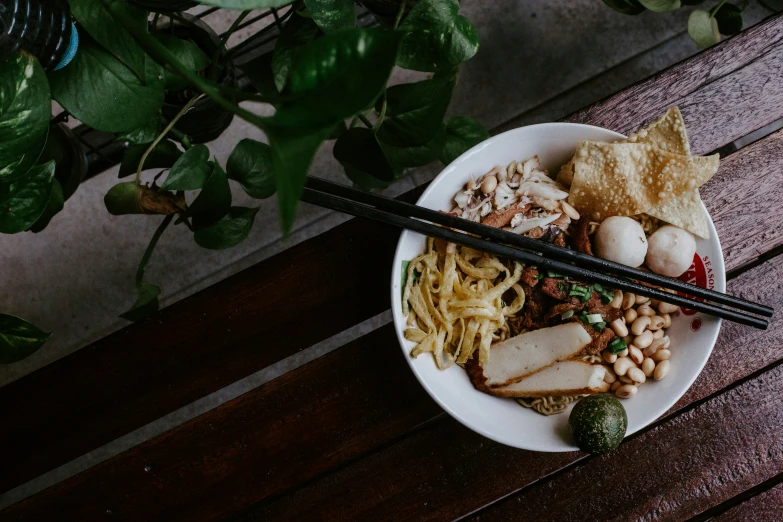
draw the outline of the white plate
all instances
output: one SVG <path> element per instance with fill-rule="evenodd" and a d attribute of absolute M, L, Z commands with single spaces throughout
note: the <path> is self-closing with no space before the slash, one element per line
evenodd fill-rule
<path fill-rule="evenodd" d="M 404 230 L 399 240 L 393 265 L 391 291 L 394 324 L 404 356 L 421 384 L 438 404 L 453 417 L 469 428 L 493 440 L 511 446 L 535 451 L 556 452 L 577 450 L 568 436 L 567 422 L 570 411 L 547 417 L 518 405 L 514 400 L 494 397 L 475 390 L 464 370 L 456 365 L 444 371 L 437 368 L 430 354 L 422 354 L 415 360 L 409 355 L 414 344 L 404 338 L 405 319 L 401 311 L 401 269 L 403 261 L 410 260 L 425 250 L 425 236 Z M 543 165 L 552 173 L 571 158 L 579 140 L 613 141 L 625 138 L 621 134 L 593 126 L 565 123 L 548 123 L 518 128 L 493 137 L 466 152 L 441 172 L 419 199 L 418 204 L 435 210 L 450 210 L 454 205 L 452 198 L 472 176 L 477 177 L 494 167 L 538 155 Z M 640 387 L 637 396 L 623 402 L 628 415 L 628 436 L 648 425 L 670 408 L 690 387 L 704 366 L 712 350 L 720 328 L 720 319 L 689 311 L 679 311 L 667 333 L 671 339 L 671 371 L 665 380 L 648 382 Z M 711 239 L 705 240 L 697 239 L 697 258 L 689 272 L 690 281 L 725 293 L 725 270 L 720 244 L 713 224 L 705 208 Z"/>

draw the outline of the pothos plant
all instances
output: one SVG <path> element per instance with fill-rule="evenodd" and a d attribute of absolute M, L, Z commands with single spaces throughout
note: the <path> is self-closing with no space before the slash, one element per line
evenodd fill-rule
<path fill-rule="evenodd" d="M 326 140 L 335 140 L 333 151 L 349 179 L 363 189 L 384 188 L 410 169 L 438 160 L 447 163 L 489 135 L 481 125 L 467 117 L 444 118 L 463 62 L 476 54 L 480 40 L 475 27 L 459 13 L 458 0 L 367 0 L 367 6 L 377 11 L 381 28 L 358 29 L 354 0 L 202 0 L 203 4 L 242 11 L 213 50 L 171 30 L 173 22 L 198 29 L 183 13 L 156 14 L 123 0 L 70 0 L 70 7 L 80 33 L 79 49 L 71 65 L 46 75 L 34 56 L 21 52 L 0 64 L 0 167 L 0 233 L 14 233 L 41 228 L 64 206 L 53 175 L 55 161 L 39 162 L 51 119 L 50 100 L 54 99 L 72 116 L 95 129 L 112 133 L 129 144 L 118 174 L 131 180 L 117 182 L 105 196 L 106 209 L 113 215 L 144 214 L 162 218 L 143 255 L 136 274 L 137 297 L 132 307 L 120 316 L 133 321 L 158 310 L 160 287 L 145 280 L 144 272 L 159 238 L 172 223 L 188 229 L 197 244 L 208 249 L 229 249 L 247 238 L 259 208 L 232 206 L 231 183 L 237 183 L 251 198 L 262 199 L 277 195 L 280 224 L 285 234 L 291 230 L 308 170 L 318 149 Z M 233 66 L 225 42 L 252 9 L 288 6 L 274 51 L 241 66 L 252 87 L 240 90 L 231 82 Z M 204 100 L 257 126 L 269 141 L 240 140 L 223 166 L 210 153 L 209 148 L 182 131 L 184 119 Z M 0 316 L 0 362 L 18 361 L 42 345 L 50 335 L 14 316 Z M 394 66 L 430 74 L 413 83 L 387 86 Z M 263 102 L 275 107 L 272 116 L 260 116 L 238 104 L 243 101 Z M 179 100 L 179 110 L 172 114 L 172 100 Z"/>
<path fill-rule="evenodd" d="M 741 32 L 743 25 L 743 18 L 742 14 L 748 2 L 746 0 L 738 5 L 721 0 L 708 10 L 702 9 L 696 9 L 690 14 L 687 27 L 688 34 L 693 41 L 702 48 L 706 48 L 721 42 L 721 35 L 729 36 Z M 648 10 L 654 12 L 661 13 L 675 10 L 685 6 L 702 4 L 705 0 L 602 0 L 608 5 L 618 12 L 629 15 L 637 15 Z"/>

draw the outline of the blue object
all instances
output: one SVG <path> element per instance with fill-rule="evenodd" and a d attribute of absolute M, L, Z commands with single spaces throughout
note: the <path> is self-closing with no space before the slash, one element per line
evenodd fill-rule
<path fill-rule="evenodd" d="M 74 57 L 77 51 L 79 42 L 78 33 L 75 24 L 72 24 L 71 29 L 71 36 L 69 44 L 65 54 L 60 62 L 53 70 L 58 70 L 64 67 L 70 63 Z"/>

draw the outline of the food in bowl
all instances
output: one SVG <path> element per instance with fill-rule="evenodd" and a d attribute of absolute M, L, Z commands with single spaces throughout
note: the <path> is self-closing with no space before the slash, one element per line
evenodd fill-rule
<path fill-rule="evenodd" d="M 416 343 L 411 355 L 431 353 L 440 370 L 459 364 L 466 369 L 475 388 L 491 395 L 514 398 L 525 406 L 547 415 L 561 412 L 576 398 L 608 391 L 625 400 L 633 397 L 643 382 L 664 379 L 670 370 L 671 341 L 666 332 L 678 307 L 582 281 L 431 238 L 425 251 L 407 265 L 402 304 L 406 319 L 405 338 Z M 699 219 L 688 215 L 691 202 L 698 201 L 698 187 L 717 171 L 717 158 L 693 159 L 644 141 L 648 137 L 658 144 L 667 135 L 678 141 L 681 152 L 688 146 L 685 134 L 667 128 L 683 122 L 675 108 L 647 129 L 629 138 L 629 147 L 579 147 L 573 159 L 561 169 L 572 173 L 553 179 L 535 157 L 493 169 L 469 181 L 454 198 L 455 206 L 445 210 L 460 217 L 628 264 L 653 269 L 643 263 L 662 254 L 649 251 L 649 241 L 659 228 L 673 224 L 656 216 L 662 215 L 690 230 L 675 226 L 679 238 L 702 234 Z M 654 197 L 646 190 L 596 191 L 594 185 L 607 186 L 606 179 L 622 179 L 622 164 L 615 156 L 631 162 L 655 164 L 654 169 L 634 165 L 632 172 L 656 178 L 649 183 L 662 190 Z M 669 259 L 661 265 L 670 273 L 682 261 Z M 601 150 L 597 168 L 590 150 Z M 583 188 L 589 187 L 592 199 L 586 204 Z M 681 192 L 692 193 L 679 206 Z"/>

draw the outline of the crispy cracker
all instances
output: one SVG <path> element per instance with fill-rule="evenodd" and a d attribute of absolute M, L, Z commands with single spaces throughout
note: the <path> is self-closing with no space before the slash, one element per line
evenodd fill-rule
<path fill-rule="evenodd" d="M 579 147 L 570 161 L 562 166 L 556 177 L 556 181 L 566 187 L 570 187 L 572 183 L 573 178 L 574 174 L 574 165 L 577 156 L 579 152 Z"/>
<path fill-rule="evenodd" d="M 685 155 L 690 155 L 690 148 L 684 121 L 678 107 L 671 107 L 665 114 L 645 128 L 629 136 L 626 140 L 622 140 L 614 143 L 647 143 L 668 152 Z M 573 158 L 562 167 L 557 175 L 557 181 L 567 187 L 573 182 L 574 164 L 578 156 L 580 148 L 578 147 Z"/>
<path fill-rule="evenodd" d="M 679 194 L 699 187 L 711 178 L 717 170 L 719 161 L 718 154 L 709 157 L 687 156 L 664 151 L 645 143 L 616 143 L 586 142 L 580 145 L 574 166 L 574 176 L 568 202 L 581 212 L 586 212 L 594 219 L 599 220 L 616 215 L 629 216 L 645 212 Z"/>
<path fill-rule="evenodd" d="M 685 155 L 691 155 L 690 148 L 684 121 L 682 115 L 677 107 L 671 107 L 664 115 L 644 129 L 632 134 L 622 142 L 633 143 L 647 143 L 668 152 Z"/>
<path fill-rule="evenodd" d="M 657 205 L 645 213 L 651 216 L 657 218 L 665 222 L 681 228 L 697 236 L 704 238 L 709 238 L 709 232 L 706 218 L 702 210 L 702 205 L 700 196 L 698 190 L 692 190 L 684 193 L 670 201 Z"/>

